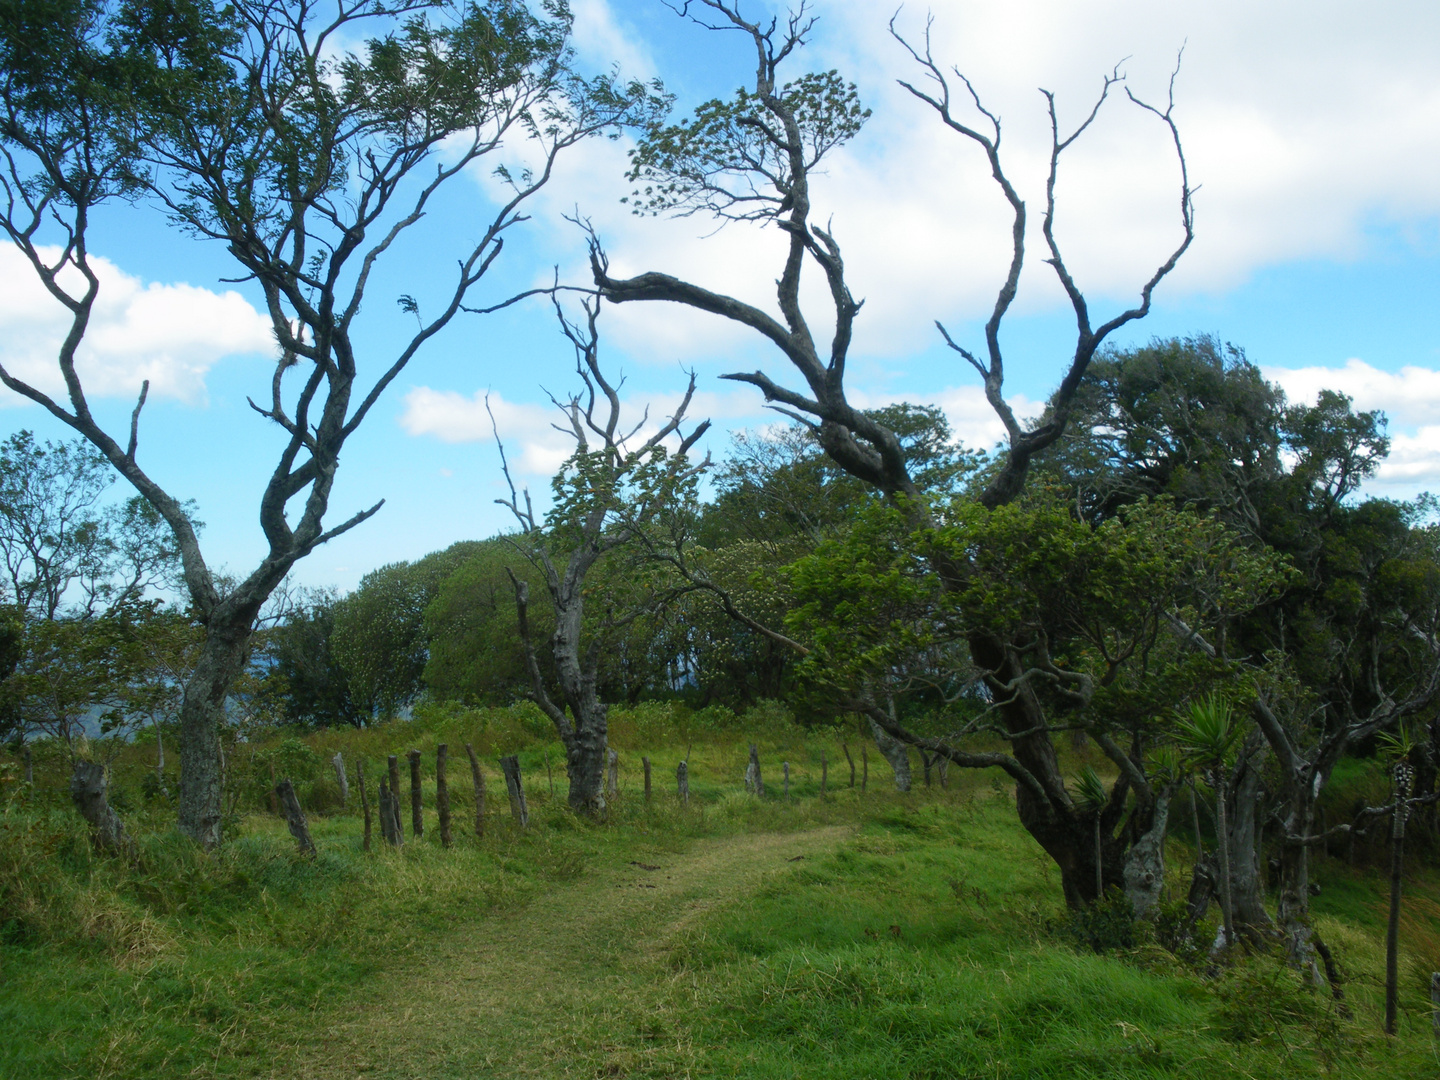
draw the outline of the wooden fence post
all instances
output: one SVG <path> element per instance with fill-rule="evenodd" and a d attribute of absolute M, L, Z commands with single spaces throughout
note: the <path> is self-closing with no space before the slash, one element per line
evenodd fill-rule
<path fill-rule="evenodd" d="M 398 801 L 386 781 L 382 778 L 379 793 L 379 814 L 382 839 L 391 846 L 398 848 L 403 846 L 403 834 L 399 831 L 397 805 Z"/>
<path fill-rule="evenodd" d="M 412 836 L 418 838 L 424 835 L 420 765 L 421 755 L 420 750 L 412 749 L 408 754 L 410 769 L 410 792 L 412 827 Z"/>
<path fill-rule="evenodd" d="M 372 823 L 371 812 L 365 787 L 363 767 L 363 759 L 357 759 L 357 784 L 359 789 L 364 821 L 363 850 L 367 852 L 371 851 L 372 833 Z"/>
<path fill-rule="evenodd" d="M 276 790 L 284 811 L 290 833 L 295 839 L 302 855 L 314 855 L 316 850 L 310 835 L 306 819 L 295 792 L 292 782 L 288 778 L 281 780 Z"/>
<path fill-rule="evenodd" d="M 526 804 L 520 768 L 516 754 L 500 758 L 501 764 L 506 783 L 513 818 L 523 830 L 528 826 L 528 810 Z"/>
<path fill-rule="evenodd" d="M 442 846 L 448 848 L 452 843 L 450 810 L 446 772 L 448 745 L 442 743 L 437 746 L 436 755 L 436 801 L 440 835 Z"/>
<path fill-rule="evenodd" d="M 856 781 L 856 773 L 855 764 L 848 747 L 848 742 L 842 742 L 842 747 L 849 766 L 849 787 L 854 789 Z"/>
<path fill-rule="evenodd" d="M 820 793 L 822 797 L 826 794 L 828 779 L 828 763 L 825 755 L 822 752 L 821 759 L 821 769 L 822 771 L 820 789 Z"/>
<path fill-rule="evenodd" d="M 789 799 L 790 776 L 789 761 L 782 762 L 783 778 L 783 793 L 785 800 Z"/>
<path fill-rule="evenodd" d="M 642 760 L 644 779 L 644 799 L 647 804 L 651 801 L 652 789 L 652 776 L 650 759 L 646 756 L 642 756 Z"/>
<path fill-rule="evenodd" d="M 30 745 L 27 743 L 23 745 L 22 753 L 24 772 L 24 781 L 27 786 L 33 786 L 34 781 L 33 774 L 33 757 Z"/>
<path fill-rule="evenodd" d="M 483 838 L 484 834 L 485 799 L 485 783 L 478 759 L 471 744 L 466 743 L 465 748 L 471 765 L 475 804 L 475 831 L 478 838 Z"/>
<path fill-rule="evenodd" d="M 763 796 L 764 792 L 763 779 L 758 754 L 758 747 L 754 744 L 749 745 L 749 760 L 745 774 L 746 790 L 758 796 Z"/>
<path fill-rule="evenodd" d="M 389 755 L 387 761 L 388 773 L 392 803 L 397 807 L 393 812 L 397 822 L 399 819 L 398 803 L 400 798 L 400 776 L 398 764 L 398 759 L 396 755 Z"/>
<path fill-rule="evenodd" d="M 862 743 L 862 768 L 861 791 L 865 793 L 868 783 L 868 748 Z"/>
<path fill-rule="evenodd" d="M 618 752 L 612 748 L 607 748 L 607 755 L 608 765 L 606 779 L 606 794 L 613 797 L 618 794 Z"/>
<path fill-rule="evenodd" d="M 688 764 L 683 759 L 677 766 L 677 795 L 682 804 L 688 805 L 689 791 Z"/>
<path fill-rule="evenodd" d="M 332 763 L 336 773 L 341 800 L 343 807 L 348 805 L 349 787 L 342 755 L 338 750 L 333 758 Z"/>

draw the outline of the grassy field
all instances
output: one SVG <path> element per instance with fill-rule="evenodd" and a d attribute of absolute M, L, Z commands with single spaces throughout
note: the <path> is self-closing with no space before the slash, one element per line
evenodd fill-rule
<path fill-rule="evenodd" d="M 868 790 L 850 789 L 838 732 L 805 732 L 768 713 L 734 721 L 649 706 L 614 719 L 623 790 L 606 825 L 583 824 L 565 810 L 558 747 L 527 712 L 437 714 L 419 722 L 234 748 L 229 761 L 238 798 L 230 842 L 214 856 L 198 852 L 165 827 L 174 811 L 146 775 L 147 748 L 133 747 L 115 767 L 117 798 L 139 841 L 134 862 L 96 858 L 65 799 L 59 763 L 41 759 L 35 790 L 22 791 L 9 762 L 0 832 L 0 1077 L 134 1077 L 998 1077 L 1345 1076 L 1409 1078 L 1440 1075 L 1423 981 L 1440 959 L 1440 887 L 1419 861 L 1407 899 L 1401 1036 L 1378 1035 L 1383 894 L 1375 871 L 1323 859 L 1316 919 L 1347 974 L 1351 1020 L 1272 957 L 1254 956 L 1219 969 L 1177 958 L 1144 935 L 1100 955 L 1082 943 L 1105 925 L 1076 926 L 1059 905 L 1055 871 L 1015 821 L 1009 788 L 990 774 L 951 775 L 950 784 L 899 795 L 873 749 Z M 375 779 L 386 754 L 419 748 L 433 777 L 433 746 L 450 743 L 456 846 L 441 849 L 428 788 L 426 836 L 397 851 L 361 849 L 359 814 L 339 806 L 321 763 L 338 749 Z M 262 779 L 273 760 L 299 771 L 320 855 L 301 860 L 281 822 L 264 810 Z M 525 768 L 533 822 L 523 834 L 510 824 L 493 756 L 518 750 Z M 491 812 L 484 839 L 474 837 L 465 741 L 487 762 Z M 768 786 L 763 800 L 740 788 L 748 740 L 759 743 Z M 673 799 L 674 765 L 688 751 L 693 780 L 688 808 Z M 1191 856 L 1178 836 L 1169 846 L 1176 895 Z M 654 762 L 655 798 L 647 806 L 640 792 L 640 754 Z M 830 760 L 830 791 L 819 796 L 820 756 Z M 780 761 L 791 762 L 791 797 L 781 795 Z"/>

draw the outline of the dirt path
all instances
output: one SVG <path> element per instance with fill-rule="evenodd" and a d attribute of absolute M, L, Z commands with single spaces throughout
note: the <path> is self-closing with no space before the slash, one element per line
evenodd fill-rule
<path fill-rule="evenodd" d="M 674 981 L 694 978 L 671 971 L 665 947 L 714 907 L 745 901 L 771 877 L 792 871 L 791 861 L 834 849 L 852 831 L 847 827 L 831 827 L 802 833 L 748 835 L 701 842 L 680 855 L 654 855 L 649 863 L 597 867 L 575 882 L 558 886 L 520 911 L 483 918 L 436 943 L 433 959 L 393 975 L 369 1003 L 319 1015 L 315 1046 L 299 1047 L 270 1064 L 271 1076 L 291 1080 L 400 1080 L 492 1077 L 625 1075 L 654 1055 L 678 1066 L 695 1058 L 683 1025 L 667 1019 Z"/>

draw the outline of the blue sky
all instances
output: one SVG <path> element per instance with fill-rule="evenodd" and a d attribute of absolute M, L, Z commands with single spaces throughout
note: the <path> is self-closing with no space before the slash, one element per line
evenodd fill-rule
<path fill-rule="evenodd" d="M 935 2 L 934 54 L 963 68 L 1004 123 L 1007 166 L 1034 211 L 1043 178 L 1044 112 L 1037 85 L 1056 91 L 1063 117 L 1083 114 L 1103 74 L 1120 59 L 1137 95 L 1158 101 L 1179 46 L 1185 45 L 1176 106 L 1197 195 L 1197 243 L 1157 294 L 1154 313 L 1115 341 L 1122 346 L 1155 337 L 1210 332 L 1239 345 L 1297 400 L 1331 385 L 1390 415 L 1396 451 L 1371 491 L 1401 497 L 1440 488 L 1440 90 L 1440 6 L 1300 2 Z M 1005 269 L 1007 217 L 980 158 L 895 83 L 917 73 L 886 32 L 889 5 L 821 0 L 817 30 L 794 70 L 836 67 L 856 81 L 875 116 L 816 183 L 817 204 L 844 246 L 854 291 L 865 299 L 848 381 L 859 403 L 911 400 L 944 404 L 964 441 L 987 446 L 997 433 L 972 373 L 939 346 L 935 318 L 973 344 Z M 268 329 L 219 248 L 182 237 L 145 209 L 116 206 L 101 219 L 91 248 L 107 260 L 104 290 L 84 369 L 100 416 L 123 430 L 141 377 L 152 379 L 140 459 L 176 495 L 199 502 L 210 561 L 243 573 L 259 558 L 258 495 L 280 440 L 244 402 L 269 387 Z M 385 497 L 379 516 L 300 564 L 304 583 L 351 588 L 366 570 L 504 528 L 498 459 L 480 401 L 488 388 L 522 478 L 541 496 L 566 444 L 551 428 L 544 388 L 563 396 L 573 384 L 573 362 L 548 310 L 538 303 L 456 323 L 413 362 L 346 450 L 332 506 L 332 521 Z M 497 266 L 488 294 L 496 298 L 551 274 L 583 282 L 583 242 L 561 215 L 576 208 L 593 219 L 619 273 L 664 269 L 761 303 L 771 302 L 777 236 L 700 221 L 635 220 L 621 204 L 626 143 L 594 143 L 573 153 Z M 1123 101 L 1113 101 L 1062 172 L 1058 229 L 1069 262 L 1101 318 L 1124 306 L 1175 240 L 1175 167 L 1161 128 Z M 715 419 L 710 449 L 723 455 L 730 430 L 767 422 L 756 393 L 716 376 L 763 365 L 777 380 L 789 374 L 759 342 L 708 317 L 653 304 L 606 311 L 606 353 L 634 406 L 674 404 L 689 366 L 700 377 L 696 416 Z M 754 76 L 744 40 L 685 24 L 656 0 L 574 0 L 578 54 L 587 66 L 662 78 L 686 108 Z M 393 302 L 401 293 L 434 297 L 454 241 L 483 217 L 494 187 L 480 174 L 461 181 L 378 275 L 365 312 L 365 364 L 377 371 L 411 322 Z M 1051 276 L 1033 257 L 1007 330 L 1008 392 L 1025 408 L 1047 395 L 1073 342 L 1070 318 Z M 61 322 L 8 252 L 0 251 L 0 359 L 43 378 Z M 13 399 L 0 403 L 0 427 L 61 439 L 67 433 L 37 409 Z M 899 24 L 913 36 L 924 27 L 921 10 L 902 11 Z"/>

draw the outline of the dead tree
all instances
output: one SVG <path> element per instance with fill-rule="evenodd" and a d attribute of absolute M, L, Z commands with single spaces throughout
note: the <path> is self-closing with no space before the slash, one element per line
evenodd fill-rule
<path fill-rule="evenodd" d="M 29 53 L 33 62 L 7 71 L 0 92 L 6 151 L 0 170 L 0 227 L 69 321 L 56 360 L 65 391 L 55 396 L 0 365 L 0 381 L 88 440 L 167 523 L 180 553 L 186 599 L 205 633 L 198 661 L 185 681 L 180 712 L 180 829 L 208 848 L 221 841 L 221 731 L 227 694 L 247 661 L 256 615 L 296 562 L 379 511 L 382 501 L 326 526 L 336 473 L 346 443 L 417 352 L 460 313 L 493 311 L 510 300 L 469 307 L 530 198 L 549 181 L 557 158 L 580 141 L 659 104 L 647 91 L 612 80 L 582 81 L 567 72 L 566 21 L 547 22 L 517 4 L 504 34 L 495 34 L 488 5 L 455 2 L 320 6 L 280 0 L 234 0 L 232 23 L 207 4 L 138 21 L 123 20 L 114 5 L 75 6 L 72 20 L 40 25 L 50 9 L 25 4 L 0 27 L 0 51 Z M 101 279 L 90 249 L 89 222 L 102 205 L 138 199 L 150 201 L 191 235 L 214 241 L 238 263 L 235 278 L 254 282 L 275 333 L 277 359 L 255 412 L 279 431 L 281 448 L 257 501 L 265 551 L 256 567 L 230 583 L 204 557 L 190 508 L 139 462 L 140 418 L 151 384 L 141 381 L 127 430 L 111 431 L 96 416 L 76 359 L 100 299 Z M 419 325 L 396 349 L 354 329 L 377 267 L 406 232 L 432 210 L 438 193 L 481 162 L 526 141 L 538 160 L 513 180 L 494 217 L 447 233 L 458 240 L 452 272 L 425 305 L 408 295 L 399 299 Z M 393 51 L 349 53 L 342 44 L 374 37 L 393 42 Z M 192 454 L 231 453 L 217 442 L 191 447 Z"/>
<path fill-rule="evenodd" d="M 827 152 L 853 136 L 867 118 L 854 87 L 832 72 L 783 86 L 780 67 L 803 45 L 815 22 L 801 10 L 784 22 L 758 23 L 744 19 L 737 0 L 699 0 L 681 10 L 704 25 L 737 30 L 753 42 L 757 64 L 753 87 L 717 113 L 716 121 L 651 129 L 634 152 L 630 177 L 642 184 L 641 209 L 657 213 L 711 213 L 722 220 L 754 222 L 778 228 L 787 236 L 787 251 L 775 283 L 778 314 L 662 272 L 616 279 L 598 238 L 592 238 L 591 267 L 596 285 L 609 302 L 667 301 L 716 315 L 757 332 L 776 348 L 805 385 L 792 389 L 761 371 L 724 376 L 759 388 L 770 407 L 808 426 L 832 461 L 903 507 L 917 532 L 937 524 L 909 471 L 897 434 L 848 401 L 845 386 L 847 356 L 861 303 L 851 294 L 836 232 L 814 221 L 810 177 Z M 1083 135 L 1124 76 L 1107 75 L 1098 98 L 1078 126 L 1062 134 L 1055 96 L 1043 90 L 1052 135 L 1042 225 L 1047 264 L 1054 270 L 1075 314 L 1075 341 L 1045 422 L 1027 430 L 1004 399 L 1000 327 L 1017 294 L 1026 252 L 1027 208 L 1006 173 L 1000 154 L 1000 124 L 962 74 L 956 73 L 975 118 L 967 119 L 952 99 L 950 78 L 925 46 L 918 50 L 899 38 L 927 82 L 921 87 L 902 83 L 948 130 L 980 149 L 1009 208 L 1014 249 L 986 329 L 983 355 L 967 350 L 940 327 L 945 342 L 981 377 L 987 399 L 1005 427 L 1006 446 L 979 501 L 994 509 L 1018 498 L 1034 457 L 1064 435 L 1076 389 L 1104 340 L 1117 330 L 1148 315 L 1153 292 L 1188 248 L 1194 235 L 1191 191 L 1171 98 L 1163 109 L 1148 105 L 1126 89 L 1126 98 L 1158 120 L 1177 157 L 1179 241 L 1140 288 L 1138 304 L 1097 325 L 1055 237 L 1056 183 L 1062 155 Z M 1036 683 L 1084 696 L 1083 681 L 1056 666 L 1038 638 L 1013 638 L 980 625 L 967 635 L 968 647 L 1009 742 L 1010 752 L 972 753 L 952 741 L 922 737 L 889 715 L 877 686 L 858 686 L 851 701 L 836 703 L 864 714 L 891 737 L 964 767 L 1000 767 L 1016 782 L 1019 819 L 1058 865 L 1067 902 L 1076 907 L 1094 898 L 1091 822 L 1067 792 L 1051 736 L 1056 728 Z M 1130 841 L 1151 832 L 1162 799 L 1139 756 L 1105 737 L 1102 746 L 1121 776 L 1112 802 L 1121 807 L 1133 793 L 1136 811 L 1103 851 L 1105 879 L 1122 881 Z M 945 589 L 964 590 L 971 566 L 945 553 L 919 551 Z M 806 316 L 802 302 L 802 273 L 810 267 L 822 275 L 830 305 L 823 318 Z M 810 327 L 830 323 L 835 330 L 822 349 Z M 768 630 L 773 641 L 797 644 Z"/>
<path fill-rule="evenodd" d="M 90 827 L 91 838 L 95 848 L 107 854 L 128 854 L 133 846 L 120 819 L 108 802 L 108 776 L 104 764 L 78 759 L 73 764 L 70 788 L 71 796 L 80 814 Z"/>
<path fill-rule="evenodd" d="M 658 557 L 684 541 L 696 478 L 709 462 L 690 463 L 686 455 L 710 425 L 706 420 L 682 437 L 680 430 L 696 388 L 693 372 L 677 410 L 648 437 L 639 438 L 649 412 L 628 429 L 623 426 L 619 386 L 608 380 L 599 361 L 599 298 L 584 299 L 584 325 L 571 322 L 557 299 L 554 306 L 563 333 L 573 346 L 583 391 L 563 402 L 553 399 L 568 421 L 564 430 L 575 439 L 575 451 L 556 480 L 556 503 L 542 523 L 535 514 L 528 491 L 517 493 L 500 443 L 502 469 L 510 489 L 510 500 L 497 500 L 511 511 L 521 526 L 515 544 L 541 578 L 557 625 L 547 645 L 536 643 L 530 627 L 530 582 L 510 571 L 530 679 L 528 694 L 551 719 L 565 748 L 570 808 L 595 818 L 604 814 L 608 706 L 600 701 L 597 688 L 600 665 L 608 637 L 641 618 L 661 610 L 689 587 L 661 587 L 617 608 L 614 598 L 601 599 L 599 619 L 586 614 L 587 577 L 602 559 Z M 551 687 L 539 660 L 542 648 L 558 687 Z M 678 441 L 674 454 L 668 453 L 665 443 L 673 437 Z"/>

